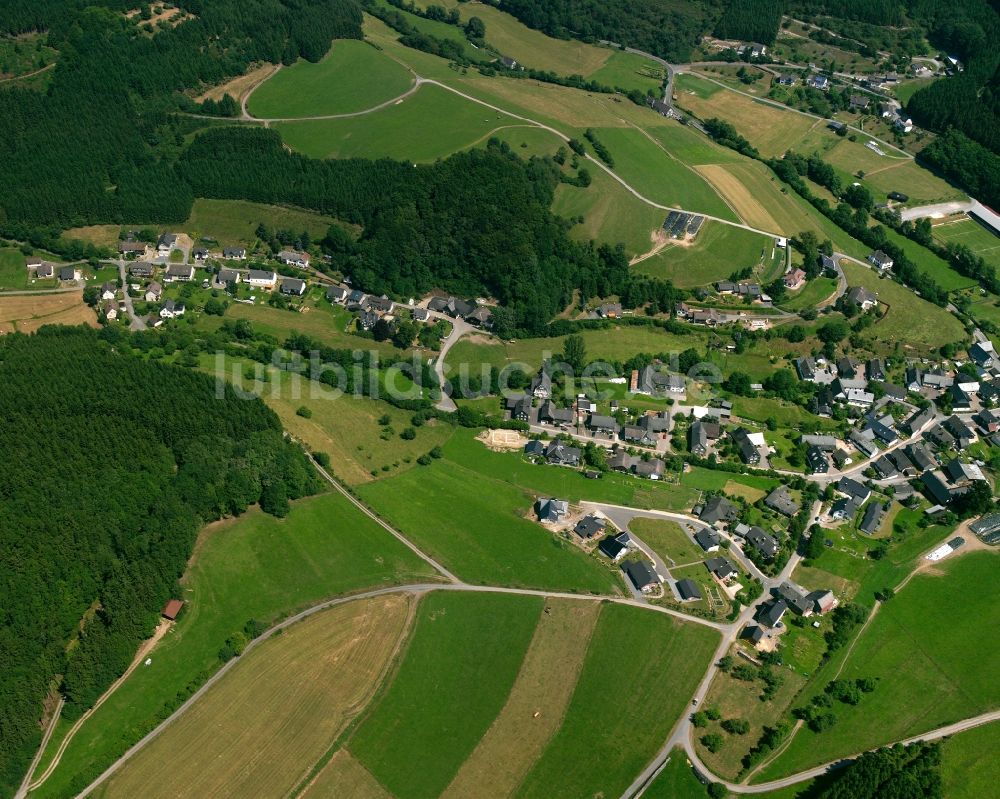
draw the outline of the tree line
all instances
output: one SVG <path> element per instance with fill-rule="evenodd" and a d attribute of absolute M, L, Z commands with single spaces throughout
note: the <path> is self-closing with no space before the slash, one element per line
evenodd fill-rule
<path fill-rule="evenodd" d="M 242 513 L 255 502 L 278 516 L 287 512 L 288 500 L 314 492 L 320 485 L 300 448 L 285 441 L 277 416 L 261 402 L 238 399 L 230 386 L 218 398 L 210 376 L 132 356 L 130 347 L 111 348 L 101 333 L 86 328 L 43 328 L 32 337 L 14 333 L 0 339 L 0 408 L 5 422 L 0 431 L 0 480 L 6 489 L 0 494 L 0 593 L 5 599 L 0 625 L 0 731 L 0 794 L 12 794 L 39 742 L 42 701 L 59 675 L 67 719 L 77 718 L 129 664 L 140 641 L 150 635 L 164 601 L 174 595 L 201 524 L 225 515 Z"/>

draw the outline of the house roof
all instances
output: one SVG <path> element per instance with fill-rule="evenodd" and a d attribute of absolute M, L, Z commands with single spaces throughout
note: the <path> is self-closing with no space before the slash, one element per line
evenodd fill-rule
<path fill-rule="evenodd" d="M 706 551 L 716 548 L 720 545 L 721 539 L 720 535 L 715 531 L 708 528 L 700 528 L 694 535 L 695 541 Z"/>
<path fill-rule="evenodd" d="M 760 615 L 760 621 L 767 626 L 772 628 L 777 626 L 788 609 L 787 603 L 783 600 L 779 599 L 766 608 Z"/>
<path fill-rule="evenodd" d="M 677 581 L 676 586 L 678 593 L 682 600 L 699 600 L 703 598 L 698 584 L 693 580 L 689 578 Z"/>
<path fill-rule="evenodd" d="M 884 506 L 879 502 L 873 502 L 867 507 L 861 523 L 858 528 L 867 534 L 874 534 L 878 529 L 886 510 Z"/>
<path fill-rule="evenodd" d="M 703 521 L 712 524 L 721 521 L 728 521 L 736 518 L 738 511 L 735 505 L 723 496 L 715 496 L 705 502 L 699 518 Z"/>
<path fill-rule="evenodd" d="M 733 575 L 739 573 L 732 561 L 725 557 L 715 557 L 705 561 L 706 568 L 713 574 L 721 579 L 725 579 Z"/>
<path fill-rule="evenodd" d="M 587 424 L 592 429 L 602 429 L 613 430 L 617 428 L 618 424 L 614 418 L 605 415 L 591 414 Z"/>
<path fill-rule="evenodd" d="M 574 528 L 574 532 L 582 538 L 589 539 L 603 532 L 606 526 L 606 522 L 604 520 L 592 515 L 588 515 L 579 521 Z"/>
<path fill-rule="evenodd" d="M 772 558 L 778 551 L 779 545 L 776 539 L 757 526 L 753 526 L 745 537 L 747 542 L 749 543 L 763 555 L 768 558 Z"/>
<path fill-rule="evenodd" d="M 835 488 L 840 492 L 847 495 L 860 504 L 868 499 L 871 492 L 865 485 L 849 477 L 845 476 L 840 478 Z"/>
<path fill-rule="evenodd" d="M 174 620 L 177 616 L 185 603 L 181 600 L 177 599 L 169 599 L 166 603 L 161 613 L 163 617 L 169 620 Z"/>
<path fill-rule="evenodd" d="M 787 516 L 794 516 L 799 510 L 800 506 L 791 495 L 786 485 L 779 485 L 766 497 L 765 504 L 780 513 Z"/>
<path fill-rule="evenodd" d="M 636 589 L 640 590 L 658 582 L 655 572 L 650 567 L 645 561 L 627 561 L 622 568 Z"/>

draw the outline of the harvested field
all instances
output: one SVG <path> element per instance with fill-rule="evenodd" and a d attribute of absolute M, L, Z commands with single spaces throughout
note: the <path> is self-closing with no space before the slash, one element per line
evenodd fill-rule
<path fill-rule="evenodd" d="M 397 594 L 349 603 L 312 616 L 255 649 L 198 702 L 130 762 L 110 782 L 105 797 L 244 797 L 284 797 L 324 752 L 348 722 L 364 706 L 383 677 L 408 623 L 412 601 L 408 595 Z"/>
<path fill-rule="evenodd" d="M 443 799 L 502 799 L 513 793 L 561 725 L 600 612 L 600 604 L 553 599 L 548 601 L 506 704 L 500 714 L 442 795 Z"/>
<path fill-rule="evenodd" d="M 331 759 L 317 776 L 299 796 L 299 799 L 342 799 L 346 797 L 353 799 L 392 799 L 392 795 L 382 787 L 374 777 L 344 748 L 335 753 Z"/>
<path fill-rule="evenodd" d="M 93 309 L 83 303 L 81 291 L 31 295 L 0 296 L 0 333 L 19 332 L 33 332 L 45 324 L 55 324 L 72 325 L 85 324 L 96 327 L 97 319 Z"/>
<path fill-rule="evenodd" d="M 222 84 L 211 87 L 195 98 L 199 103 L 208 100 L 219 101 L 227 94 L 239 101 L 243 99 L 249 91 L 268 78 L 279 68 L 273 64 L 265 63 L 253 69 Z"/>
<path fill-rule="evenodd" d="M 733 207 L 738 215 L 748 224 L 763 230 L 786 232 L 772 216 L 758 198 L 753 195 L 747 186 L 724 165 L 707 164 L 694 167 Z"/>

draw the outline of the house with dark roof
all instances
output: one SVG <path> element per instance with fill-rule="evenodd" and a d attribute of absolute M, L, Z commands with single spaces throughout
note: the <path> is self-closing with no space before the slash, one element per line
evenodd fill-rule
<path fill-rule="evenodd" d="M 685 392 L 686 387 L 684 379 L 681 375 L 670 374 L 659 370 L 655 365 L 649 364 L 642 370 L 637 384 L 632 390 L 636 393 L 651 395 L 672 394 L 680 394 Z"/>
<path fill-rule="evenodd" d="M 633 463 L 633 473 L 638 476 L 647 479 L 654 480 L 658 480 L 662 478 L 665 472 L 666 465 L 664 461 L 660 459 L 653 459 L 645 460 L 641 459 Z"/>
<path fill-rule="evenodd" d="M 562 521 L 569 513 L 569 501 L 552 498 L 540 498 L 536 504 L 536 508 L 539 521 L 550 524 Z"/>
<path fill-rule="evenodd" d="M 800 380 L 807 382 L 815 382 L 816 378 L 816 365 L 813 357 L 800 357 L 795 360 L 795 367 Z"/>
<path fill-rule="evenodd" d="M 953 415 L 944 421 L 942 425 L 954 438 L 959 448 L 964 449 L 974 443 L 977 439 L 975 431 L 958 416 Z"/>
<path fill-rule="evenodd" d="M 306 281 L 293 278 L 282 278 L 280 284 L 280 293 L 285 295 L 302 296 L 306 290 Z"/>
<path fill-rule="evenodd" d="M 856 516 L 858 507 L 850 497 L 842 497 L 834 501 L 831 506 L 830 513 L 831 518 L 837 520 L 852 520 Z"/>
<path fill-rule="evenodd" d="M 551 397 L 552 391 L 552 384 L 551 377 L 546 368 L 544 366 L 533 379 L 528 389 L 532 395 L 540 399 L 547 399 Z"/>
<path fill-rule="evenodd" d="M 655 442 L 655 437 L 650 434 L 647 430 L 637 425 L 624 425 L 621 430 L 620 436 L 623 440 L 638 444 L 645 446 L 652 446 Z"/>
<path fill-rule="evenodd" d="M 656 574 L 650 566 L 644 561 L 629 561 L 622 565 L 622 569 L 635 589 L 643 593 L 648 593 L 653 591 L 659 584 L 659 580 Z"/>
<path fill-rule="evenodd" d="M 921 480 L 926 491 L 933 501 L 942 506 L 949 504 L 953 498 L 962 492 L 954 492 L 940 471 L 927 471 L 921 476 Z"/>
<path fill-rule="evenodd" d="M 818 447 L 814 446 L 810 446 L 806 452 L 806 462 L 810 472 L 813 474 L 821 474 L 829 471 L 829 462 L 826 453 Z"/>
<path fill-rule="evenodd" d="M 223 249 L 223 258 L 229 260 L 245 260 L 247 256 L 247 252 L 245 248 L 241 247 L 228 247 Z"/>
<path fill-rule="evenodd" d="M 638 459 L 627 452 L 623 449 L 616 448 L 607 460 L 608 466 L 611 470 L 619 472 L 631 472 L 633 465 Z"/>
<path fill-rule="evenodd" d="M 587 422 L 587 427 L 594 433 L 602 433 L 610 435 L 614 434 L 618 428 L 618 424 L 616 420 L 610 416 L 595 414 L 591 414 Z"/>
<path fill-rule="evenodd" d="M 960 384 L 953 383 L 946 391 L 951 400 L 953 409 L 962 411 L 971 409 L 972 401 L 972 397 L 970 393 L 963 388 Z"/>
<path fill-rule="evenodd" d="M 524 396 L 512 397 L 507 400 L 507 408 L 510 412 L 510 418 L 514 420 L 527 422 L 529 421 L 532 408 L 532 401 L 530 397 Z"/>
<path fill-rule="evenodd" d="M 734 504 L 724 497 L 718 495 L 711 498 L 705 502 L 699 515 L 699 519 L 708 524 L 713 525 L 721 522 L 724 523 L 732 521 L 736 519 L 738 515 L 738 509 Z"/>
<path fill-rule="evenodd" d="M 547 400 L 541 404 L 539 411 L 539 421 L 555 425 L 571 425 L 575 420 L 575 413 L 572 408 L 558 408 L 552 400 Z"/>
<path fill-rule="evenodd" d="M 902 425 L 903 430 L 910 436 L 914 435 L 935 418 L 936 409 L 933 404 L 924 409 L 918 410 L 907 419 Z"/>
<path fill-rule="evenodd" d="M 848 301 L 856 305 L 863 311 L 867 311 L 878 306 L 878 297 L 867 289 L 861 286 L 857 286 L 850 289 L 846 295 Z"/>
<path fill-rule="evenodd" d="M 165 275 L 166 282 L 189 281 L 194 278 L 195 270 L 194 266 L 189 264 L 172 264 L 168 266 Z"/>
<path fill-rule="evenodd" d="M 787 486 L 783 485 L 779 485 L 772 490 L 767 496 L 764 501 L 766 506 L 788 517 L 793 516 L 798 513 L 800 506 L 798 502 L 793 498 Z"/>
<path fill-rule="evenodd" d="M 537 439 L 529 440 L 524 448 L 524 453 L 529 456 L 544 457 L 546 446 L 543 442 Z"/>
<path fill-rule="evenodd" d="M 944 428 L 942 424 L 936 424 L 924 433 L 924 439 L 932 443 L 942 449 L 949 449 L 956 446 L 956 441 L 950 432 Z"/>
<path fill-rule="evenodd" d="M 600 541 L 598 545 L 598 550 L 613 562 L 617 562 L 629 552 L 631 545 L 631 539 L 625 531 L 620 533 L 612 534 L 607 536 Z"/>
<path fill-rule="evenodd" d="M 603 533 L 606 528 L 607 524 L 605 520 L 593 515 L 588 515 L 579 521 L 574 528 L 574 532 L 581 538 L 587 540 Z"/>
<path fill-rule="evenodd" d="M 888 453 L 887 457 L 895 467 L 897 471 L 907 477 L 914 477 L 917 473 L 917 468 L 902 449 L 896 449 Z"/>
<path fill-rule="evenodd" d="M 697 601 L 703 598 L 698 584 L 690 578 L 686 578 L 676 582 L 676 588 L 681 601 Z"/>
<path fill-rule="evenodd" d="M 991 434 L 1000 431 L 1000 414 L 991 409 L 982 409 L 979 413 L 974 416 L 973 419 L 983 432 L 987 434 Z"/>
<path fill-rule="evenodd" d="M 859 506 L 867 502 L 871 495 L 870 489 L 863 484 L 847 476 L 842 476 L 836 484 L 836 490 L 841 493 L 846 495 L 854 501 Z"/>
<path fill-rule="evenodd" d="M 288 250 L 278 252 L 277 259 L 286 265 L 295 266 L 301 268 L 307 268 L 310 263 L 310 257 L 307 253 Z"/>
<path fill-rule="evenodd" d="M 915 442 L 906 448 L 906 452 L 908 457 L 919 473 L 932 469 L 937 465 L 930 450 L 923 444 L 919 442 Z"/>
<path fill-rule="evenodd" d="M 805 434 L 801 436 L 801 443 L 809 447 L 814 447 L 825 452 L 831 452 L 836 449 L 837 441 L 836 437 L 832 435 L 812 434 Z"/>
<path fill-rule="evenodd" d="M 811 592 L 807 595 L 807 599 L 812 605 L 812 612 L 823 616 L 837 607 L 839 602 L 835 595 L 829 590 L 819 589 Z"/>
<path fill-rule="evenodd" d="M 766 559 L 771 560 L 778 552 L 780 547 L 778 541 L 759 527 L 753 526 L 745 536 L 745 540 L 752 546 Z"/>
<path fill-rule="evenodd" d="M 989 369 L 997 363 L 997 356 L 992 341 L 986 340 L 987 341 L 977 342 L 970 347 L 968 351 L 969 356 L 977 365 L 983 369 Z"/>
<path fill-rule="evenodd" d="M 137 277 L 151 277 L 154 273 L 154 268 L 153 264 L 146 262 L 137 262 L 130 265 L 129 270 L 130 275 Z"/>
<path fill-rule="evenodd" d="M 694 539 L 705 552 L 714 552 L 719 550 L 721 541 L 719 533 L 710 528 L 700 528 L 694 535 Z"/>
<path fill-rule="evenodd" d="M 758 619 L 763 626 L 773 629 L 781 626 L 781 621 L 788 608 L 787 604 L 784 600 L 780 599 L 767 606 L 760 614 Z"/>
<path fill-rule="evenodd" d="M 740 457 L 743 462 L 749 465 L 756 465 L 760 460 L 760 455 L 758 447 L 751 440 L 747 429 L 741 427 L 729 433 L 736 446 Z"/>
<path fill-rule="evenodd" d="M 547 447 L 545 453 L 546 461 L 551 464 L 565 466 L 574 467 L 579 466 L 581 457 L 581 449 L 569 446 L 560 441 L 552 441 Z"/>
<path fill-rule="evenodd" d="M 705 565 L 709 572 L 720 581 L 727 582 L 739 574 L 738 570 L 732 561 L 723 556 L 707 559 Z"/>
<path fill-rule="evenodd" d="M 806 592 L 789 581 L 784 581 L 775 589 L 775 594 L 787 604 L 790 609 L 800 616 L 808 616 L 812 614 L 813 610 L 813 606 L 812 602 L 808 600 L 808 596 Z"/>
<path fill-rule="evenodd" d="M 881 502 L 872 502 L 867 506 L 861 523 L 859 529 L 869 535 L 874 535 L 878 530 L 887 509 Z"/>
<path fill-rule="evenodd" d="M 872 466 L 878 473 L 882 479 L 888 479 L 898 475 L 898 471 L 895 466 L 887 456 L 882 456 L 872 462 Z"/>

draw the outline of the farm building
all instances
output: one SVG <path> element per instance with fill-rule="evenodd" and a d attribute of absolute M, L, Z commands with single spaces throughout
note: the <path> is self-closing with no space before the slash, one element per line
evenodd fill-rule
<path fill-rule="evenodd" d="M 182 600 L 176 599 L 169 599 L 161 612 L 162 617 L 171 621 L 175 620 L 177 616 L 183 607 L 184 603 Z"/>

